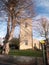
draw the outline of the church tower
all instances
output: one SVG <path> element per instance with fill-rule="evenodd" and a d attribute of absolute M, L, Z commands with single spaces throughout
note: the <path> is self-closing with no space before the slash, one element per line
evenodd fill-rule
<path fill-rule="evenodd" d="M 32 49 L 33 47 L 33 43 L 32 39 L 33 41 L 32 36 L 32 19 L 30 18 L 23 18 L 25 19 L 21 19 L 20 24 L 20 48 L 18 49 L 22 50 L 27 49 Z"/>

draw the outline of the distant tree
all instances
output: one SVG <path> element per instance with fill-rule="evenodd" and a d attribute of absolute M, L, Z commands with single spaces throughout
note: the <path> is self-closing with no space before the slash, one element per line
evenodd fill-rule
<path fill-rule="evenodd" d="M 36 30 L 39 34 L 40 36 L 45 38 L 46 42 L 47 43 L 48 43 L 49 35 L 49 22 L 46 18 L 42 18 L 38 20 L 37 20 L 36 24 L 34 24 L 35 31 Z"/>
<path fill-rule="evenodd" d="M 2 6 L 0 10 L 2 11 L 2 10 L 6 12 L 8 17 L 7 28 L 7 33 L 5 37 L 3 49 L 4 49 L 4 53 L 7 54 L 9 53 L 10 48 L 9 47 L 9 43 L 12 38 L 13 38 L 13 34 L 15 29 L 15 27 L 17 23 L 20 24 L 20 18 L 27 17 L 33 17 L 34 15 L 34 4 L 33 0 L 0 0 L 1 3 L 2 1 Z"/>

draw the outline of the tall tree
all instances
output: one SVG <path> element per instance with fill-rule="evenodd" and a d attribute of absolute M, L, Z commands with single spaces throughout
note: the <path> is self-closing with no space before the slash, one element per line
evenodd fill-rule
<path fill-rule="evenodd" d="M 20 20 L 20 18 L 27 17 L 33 17 L 34 15 L 34 4 L 33 0 L 0 0 L 0 4 L 1 2 L 2 4 L 0 11 L 4 10 L 7 14 L 8 18 L 7 29 L 7 33 L 5 37 L 3 49 L 4 49 L 4 53 L 7 54 L 9 53 L 10 48 L 9 47 L 9 43 L 10 41 L 13 37 L 14 30 L 17 23 L 21 23 L 19 22 Z M 2 7 L 3 7 L 3 8 L 2 9 Z"/>
<path fill-rule="evenodd" d="M 34 30 L 36 30 L 40 36 L 40 37 L 44 37 L 44 39 L 45 39 L 47 44 L 48 44 L 49 34 L 49 21 L 45 18 L 40 18 L 42 19 L 38 19 L 36 22 L 35 24 L 34 22 L 33 28 L 34 26 Z"/>

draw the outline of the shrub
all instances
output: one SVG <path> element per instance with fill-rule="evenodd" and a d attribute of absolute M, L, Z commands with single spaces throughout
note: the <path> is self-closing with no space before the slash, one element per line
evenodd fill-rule
<path fill-rule="evenodd" d="M 10 42 L 10 48 L 13 49 L 19 49 L 19 38 L 13 38 Z"/>

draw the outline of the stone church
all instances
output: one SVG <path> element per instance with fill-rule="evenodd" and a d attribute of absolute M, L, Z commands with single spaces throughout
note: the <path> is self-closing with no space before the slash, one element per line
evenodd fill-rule
<path fill-rule="evenodd" d="M 23 18 L 25 19 L 21 19 L 20 24 L 20 45 L 19 49 L 22 49 L 20 50 L 25 49 L 32 49 L 33 47 L 33 41 L 32 37 L 33 39 L 32 34 L 32 19 L 30 18 Z"/>

